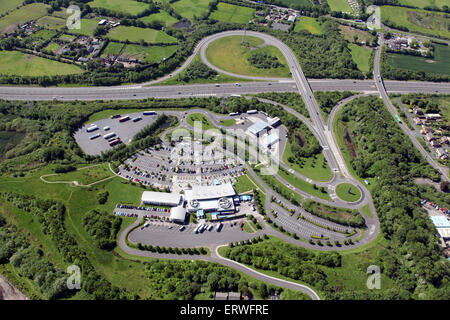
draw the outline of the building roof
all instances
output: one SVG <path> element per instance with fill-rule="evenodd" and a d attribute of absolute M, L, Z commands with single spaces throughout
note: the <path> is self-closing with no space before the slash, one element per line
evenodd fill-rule
<path fill-rule="evenodd" d="M 184 206 L 178 206 L 170 209 L 170 219 L 173 221 L 185 221 L 186 211 L 183 207 Z"/>
<path fill-rule="evenodd" d="M 256 135 L 260 133 L 262 131 L 268 128 L 269 126 L 270 125 L 266 122 L 262 120 L 260 120 L 248 128 L 249 132 Z"/>
<path fill-rule="evenodd" d="M 450 223 L 446 217 L 441 215 L 437 216 L 430 216 L 430 218 L 437 229 L 438 228 L 450 228 Z"/>
<path fill-rule="evenodd" d="M 450 238 L 450 228 L 438 228 L 437 230 L 441 237 L 444 238 Z"/>
<path fill-rule="evenodd" d="M 141 201 L 145 203 L 163 203 L 168 205 L 175 206 L 179 205 L 182 199 L 181 200 L 181 195 L 178 193 L 155 192 L 153 191 L 144 191 L 141 198 Z"/>
<path fill-rule="evenodd" d="M 224 292 L 216 292 L 215 295 L 215 300 L 227 300 L 228 296 L 228 293 Z"/>
<path fill-rule="evenodd" d="M 185 197 L 188 202 L 191 200 L 200 200 L 215 199 L 223 197 L 227 197 L 235 195 L 236 193 L 231 183 L 225 183 L 225 184 L 209 186 L 193 186 L 191 190 L 185 190 Z"/>

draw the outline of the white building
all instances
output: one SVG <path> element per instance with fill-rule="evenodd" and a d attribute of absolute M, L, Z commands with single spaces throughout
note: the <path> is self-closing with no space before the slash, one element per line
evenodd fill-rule
<path fill-rule="evenodd" d="M 235 207 L 234 206 L 233 197 L 236 193 L 233 187 L 229 182 L 225 184 L 210 186 L 193 186 L 191 190 L 185 190 L 185 199 L 187 203 L 186 207 L 189 212 L 195 212 L 199 210 L 203 210 L 207 212 L 211 211 L 224 212 L 229 212 L 234 211 Z"/>
<path fill-rule="evenodd" d="M 270 128 L 269 124 L 267 122 L 260 120 L 248 128 L 248 132 L 257 137 L 258 137 L 267 132 Z"/>
<path fill-rule="evenodd" d="M 155 192 L 151 191 L 144 191 L 141 198 L 142 203 L 147 204 L 153 205 L 168 206 L 178 206 L 182 204 L 183 202 L 183 197 L 178 193 Z"/>
<path fill-rule="evenodd" d="M 186 215 L 186 211 L 183 206 L 177 206 L 173 208 L 171 208 L 170 213 L 170 220 L 173 222 L 183 223 L 185 221 Z"/>

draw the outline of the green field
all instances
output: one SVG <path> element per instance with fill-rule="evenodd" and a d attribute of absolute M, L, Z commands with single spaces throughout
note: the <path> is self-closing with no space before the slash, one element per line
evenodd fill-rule
<path fill-rule="evenodd" d="M 80 29 L 73 29 L 69 30 L 70 32 L 71 33 L 80 34 L 88 36 L 93 36 L 93 33 L 95 29 L 98 25 L 99 19 L 81 19 L 80 24 Z"/>
<path fill-rule="evenodd" d="M 130 44 L 125 47 L 121 55 L 125 55 L 131 58 L 135 58 L 141 61 L 148 63 L 152 63 L 159 62 L 164 58 L 168 58 L 177 51 L 179 45 L 161 46 L 146 46 L 148 47 Z"/>
<path fill-rule="evenodd" d="M 190 113 L 186 118 L 186 122 L 193 127 L 195 122 L 200 122 L 202 126 L 202 130 L 215 129 L 217 129 L 210 121 L 207 116 L 204 115 L 200 113 Z"/>
<path fill-rule="evenodd" d="M 125 45 L 126 44 L 114 42 L 110 41 L 106 47 L 103 51 L 101 57 L 105 57 L 108 55 L 118 55 L 122 49 Z"/>
<path fill-rule="evenodd" d="M 22 7 L 18 10 L 12 11 L 11 13 L 0 19 L 0 33 L 8 33 L 14 31 L 17 26 L 22 24 L 28 21 L 35 20 L 43 16 L 47 15 L 47 9 L 51 6 L 41 3 L 33 3 Z"/>
<path fill-rule="evenodd" d="M 383 24 L 387 20 L 395 23 L 396 25 L 408 28 L 410 32 L 417 32 L 425 34 L 450 38 L 450 28 L 449 30 L 450 23 L 448 18 L 446 18 L 444 13 L 432 12 L 419 9 L 412 9 L 403 7 L 385 6 L 381 6 L 381 15 Z"/>
<path fill-rule="evenodd" d="M 44 180 L 51 182 L 56 182 L 60 181 L 65 182 L 77 181 L 80 185 L 87 185 L 98 181 L 104 179 L 113 175 L 109 168 L 107 164 L 101 164 L 103 165 L 81 167 L 75 171 L 43 177 Z"/>
<path fill-rule="evenodd" d="M 167 12 L 161 9 L 158 13 L 154 13 L 148 16 L 143 17 L 138 19 L 138 20 L 143 22 L 146 23 L 151 23 L 155 21 L 159 21 L 160 22 L 165 26 L 171 26 L 175 23 L 179 21 Z"/>
<path fill-rule="evenodd" d="M 150 6 L 145 3 L 132 0 L 93 0 L 92 2 L 88 2 L 91 8 L 104 8 L 113 11 L 126 13 L 132 15 L 136 15 L 142 12 Z"/>
<path fill-rule="evenodd" d="M 209 44 L 206 50 L 206 56 L 209 62 L 213 64 L 222 70 L 241 75 L 265 77 L 290 77 L 290 73 L 285 59 L 280 50 L 273 46 L 265 46 L 261 48 L 250 51 L 249 48 L 241 45 L 243 36 L 230 36 L 228 37 L 221 38 Z M 256 52 L 266 53 L 277 57 L 279 61 L 283 66 L 278 68 L 264 69 L 253 66 L 250 63 L 247 59 L 252 53 L 258 53 Z M 263 40 L 255 37 L 247 37 L 250 46 L 255 47 L 263 44 Z"/>
<path fill-rule="evenodd" d="M 318 154 L 315 160 L 314 157 L 306 158 L 302 158 L 303 162 L 302 166 L 296 163 L 291 163 L 288 161 L 289 157 L 295 157 L 291 150 L 289 140 L 286 144 L 285 149 L 283 153 L 283 162 L 286 163 L 289 167 L 303 175 L 313 180 L 323 182 L 328 181 L 332 179 L 333 175 L 322 153 Z M 321 165 L 325 161 L 325 168 Z"/>
<path fill-rule="evenodd" d="M 349 47 L 351 51 L 351 54 L 353 59 L 357 65 L 358 69 L 364 72 L 368 72 L 370 69 L 370 58 L 372 50 L 369 47 L 359 46 L 355 44 L 349 44 Z"/>
<path fill-rule="evenodd" d="M 51 52 L 56 53 L 57 50 L 61 48 L 61 47 L 62 46 L 57 43 L 52 42 L 48 44 L 47 47 L 46 47 L 43 49 Z"/>
<path fill-rule="evenodd" d="M 209 10 L 209 4 L 213 0 L 177 0 L 169 5 L 179 14 L 183 17 L 188 19 L 193 20 L 195 16 L 200 17 L 200 15 L 207 13 Z"/>
<path fill-rule="evenodd" d="M 227 119 L 225 120 L 220 120 L 219 123 L 223 126 L 227 126 L 225 127 L 232 126 L 236 123 L 236 120 L 234 119 Z"/>
<path fill-rule="evenodd" d="M 148 28 L 142 28 L 131 26 L 120 26 L 110 29 L 107 35 L 110 39 L 115 40 L 122 41 L 139 42 L 143 40 L 148 43 L 176 43 L 177 39 L 169 35 L 162 31 Z"/>
<path fill-rule="evenodd" d="M 331 11 L 344 12 L 348 13 L 352 13 L 352 10 L 347 0 L 327 0 L 328 4 L 330 7 Z"/>
<path fill-rule="evenodd" d="M 5 13 L 13 9 L 14 9 L 20 5 L 25 1 L 23 0 L 2 0 L 0 4 L 0 15 Z"/>
<path fill-rule="evenodd" d="M 208 18 L 212 19 L 225 22 L 246 24 L 252 19 L 253 15 L 256 10 L 252 8 L 245 7 L 219 2 L 217 6 L 217 10 L 211 13 L 210 17 Z"/>
<path fill-rule="evenodd" d="M 247 175 L 244 175 L 237 177 L 234 186 L 235 191 L 239 194 L 245 192 L 252 191 L 252 190 L 257 188 L 253 182 L 249 179 Z"/>
<path fill-rule="evenodd" d="M 132 44 L 126 45 L 122 43 L 113 42 L 111 41 L 104 50 L 101 57 L 105 57 L 108 55 L 117 55 L 121 52 L 121 56 L 125 56 L 132 59 L 137 59 L 142 62 L 147 63 L 153 63 L 160 62 L 163 58 L 167 58 L 171 56 L 178 49 L 178 45 L 166 46 L 143 46 Z"/>
<path fill-rule="evenodd" d="M 351 184 L 347 183 L 342 183 L 338 185 L 337 186 L 335 190 L 335 191 L 338 197 L 343 200 L 349 202 L 353 202 L 358 201 L 361 197 L 361 193 L 359 189 L 355 186 Z"/>
<path fill-rule="evenodd" d="M 66 26 L 66 20 L 61 18 L 50 16 L 45 16 L 37 20 L 38 25 L 44 28 L 49 29 L 54 29 L 59 30 Z"/>
<path fill-rule="evenodd" d="M 364 205 L 364 206 L 360 208 L 360 212 L 361 212 L 367 216 L 367 217 L 371 218 L 372 216 L 372 212 L 370 208 L 369 204 L 368 204 Z"/>
<path fill-rule="evenodd" d="M 201 84 L 216 83 L 233 83 L 240 82 L 253 81 L 255 80 L 244 79 L 236 77 L 229 76 L 221 73 L 219 73 L 213 78 L 203 79 L 205 78 L 200 78 L 192 79 L 186 82 L 182 81 L 179 76 L 184 76 L 187 72 L 187 68 L 178 75 L 174 77 L 158 83 L 154 84 L 155 86 L 166 85 L 178 85 L 193 84 L 197 83 Z M 198 53 L 191 63 L 198 62 L 202 62 Z"/>
<path fill-rule="evenodd" d="M 434 59 L 432 59 L 403 54 L 393 54 L 389 53 L 387 56 L 387 63 L 394 67 L 402 69 L 412 70 L 417 71 L 423 71 L 429 73 L 448 75 L 450 75 L 450 47 L 445 45 L 434 44 Z"/>
<path fill-rule="evenodd" d="M 284 168 L 280 168 L 278 171 L 279 176 L 285 180 L 293 186 L 309 194 L 325 200 L 331 200 L 326 188 L 325 187 L 325 192 L 322 192 L 319 188 L 315 189 L 312 184 L 305 181 L 291 173 L 287 171 Z"/>
<path fill-rule="evenodd" d="M 61 75 L 82 73 L 84 70 L 74 65 L 59 62 L 35 56 L 16 51 L 0 51 L 0 74 L 28 76 Z"/>
<path fill-rule="evenodd" d="M 357 41 L 359 42 L 363 41 L 367 43 L 371 43 L 375 37 L 371 34 L 369 32 L 343 25 L 339 25 L 340 33 L 344 36 L 345 40 L 350 41 L 348 42 L 353 43 L 355 38 L 353 37 L 357 36 Z"/>
<path fill-rule="evenodd" d="M 398 3 L 402 5 L 415 6 L 413 7 L 423 8 L 429 6 L 436 6 L 440 8 L 441 8 L 445 5 L 450 6 L 450 2 L 447 0 L 398 0 Z"/>
<path fill-rule="evenodd" d="M 42 29 L 38 31 L 37 31 L 31 35 L 29 37 L 33 39 L 39 39 L 48 40 L 54 37 L 57 33 L 57 32 L 53 30 L 49 30 Z"/>
<path fill-rule="evenodd" d="M 310 32 L 311 34 L 318 35 L 323 34 L 323 32 L 322 28 L 317 19 L 305 16 L 296 19 L 294 31 L 298 32 L 302 30 L 306 30 Z"/>

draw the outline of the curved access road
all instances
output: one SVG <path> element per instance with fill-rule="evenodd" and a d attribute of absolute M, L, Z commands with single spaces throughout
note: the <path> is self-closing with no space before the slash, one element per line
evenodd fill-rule
<path fill-rule="evenodd" d="M 383 33 L 378 33 L 379 41 L 379 45 L 376 49 L 374 65 L 374 79 L 379 93 L 390 113 L 394 116 L 394 115 L 398 116 L 397 112 L 390 99 L 386 90 L 381 74 L 380 68 L 381 52 L 384 41 Z M 432 167 L 436 169 L 441 175 L 442 179 L 448 182 L 450 181 L 448 175 L 449 167 L 444 167 L 435 162 L 429 154 L 417 140 L 413 132 L 402 122 L 398 123 L 403 132 L 405 133 L 416 148 Z"/>

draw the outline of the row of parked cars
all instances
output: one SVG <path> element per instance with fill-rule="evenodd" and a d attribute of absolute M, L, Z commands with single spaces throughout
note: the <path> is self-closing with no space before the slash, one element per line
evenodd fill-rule
<path fill-rule="evenodd" d="M 128 205 L 122 205 L 118 204 L 117 203 L 116 208 L 123 209 L 131 209 L 148 211 L 165 212 L 169 212 L 169 209 L 165 208 L 151 207 L 147 207 Z"/>
<path fill-rule="evenodd" d="M 134 213 L 130 213 L 118 212 L 113 213 L 117 216 L 135 217 L 138 217 L 138 215 Z"/>
<path fill-rule="evenodd" d="M 194 229 L 194 233 L 202 233 L 207 230 L 207 231 L 211 231 L 214 227 L 214 225 L 213 224 L 207 225 L 209 224 L 200 224 Z M 220 231 L 222 227 L 222 223 L 220 222 L 221 223 L 217 224 L 216 229 L 217 232 L 221 232 Z"/>

